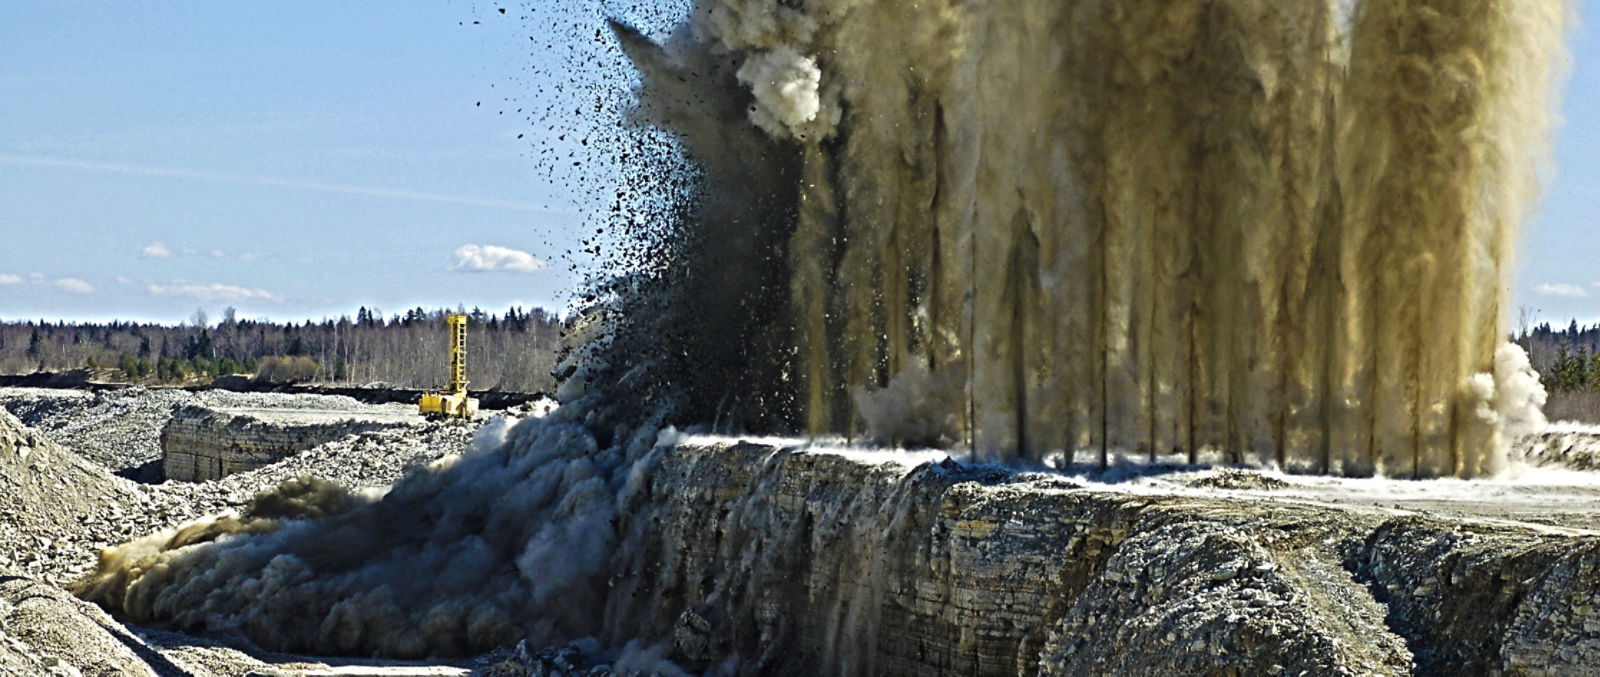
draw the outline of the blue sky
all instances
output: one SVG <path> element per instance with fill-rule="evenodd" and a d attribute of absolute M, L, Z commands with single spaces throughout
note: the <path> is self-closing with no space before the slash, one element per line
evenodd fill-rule
<path fill-rule="evenodd" d="M 551 29 L 557 18 L 538 14 L 542 3 L 504 6 L 486 2 L 43 2 L 11 0 L 0 12 L 0 318 L 182 321 L 201 307 L 214 318 L 230 304 L 242 315 L 297 320 L 350 313 L 363 304 L 393 314 L 411 306 L 560 307 L 575 280 L 562 256 L 585 231 L 581 207 L 604 207 L 536 161 L 549 126 L 533 124 L 515 108 L 537 106 L 539 73 L 560 75 L 558 59 L 536 48 L 572 31 Z M 1580 19 L 1571 43 L 1573 63 L 1554 151 L 1558 170 L 1524 238 L 1512 303 L 1556 324 L 1600 322 L 1600 161 L 1600 37 Z M 1579 17 L 1600 17 L 1600 0 L 1581 0 Z"/>
<path fill-rule="evenodd" d="M 1581 0 L 1576 3 L 1579 18 L 1569 42 L 1571 57 L 1570 80 L 1565 84 L 1561 126 L 1556 130 L 1554 152 L 1556 176 L 1546 187 L 1537 216 L 1525 228 L 1513 293 L 1513 308 L 1525 308 L 1542 320 L 1562 325 L 1575 318 L 1580 324 L 1600 324 L 1600 28 L 1600 0 Z"/>
<path fill-rule="evenodd" d="M 526 23 L 483 3 L 341 2 L 266 3 L 6 2 L 0 12 L 0 318 L 183 320 L 202 307 L 214 318 L 230 304 L 242 315 L 304 320 L 374 306 L 392 314 L 413 306 L 467 305 L 502 310 L 512 304 L 559 307 L 573 281 L 560 257 L 581 222 L 577 197 L 552 184 L 531 158 L 531 124 L 504 103 L 531 61 Z"/>

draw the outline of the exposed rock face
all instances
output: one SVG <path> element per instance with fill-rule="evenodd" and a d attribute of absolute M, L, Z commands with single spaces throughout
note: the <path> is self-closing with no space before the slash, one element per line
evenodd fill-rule
<path fill-rule="evenodd" d="M 423 422 L 418 416 L 410 420 L 400 417 L 314 411 L 219 409 L 189 405 L 178 408 L 160 434 L 166 478 L 183 481 L 215 480 L 233 474 L 267 466 L 305 450 L 355 434 Z"/>
<path fill-rule="evenodd" d="M 746 669 L 785 673 L 947 674 L 1090 673 L 1398 674 L 1502 671 L 1577 674 L 1600 666 L 1600 539 L 1591 533 L 1466 523 L 1306 504 L 1130 493 L 1078 488 L 1063 480 L 950 464 L 898 465 L 742 443 L 682 446 L 660 457 L 619 526 L 628 544 L 614 565 L 608 625 L 617 642 L 636 637 L 670 638 L 676 661 L 703 669 L 736 655 Z"/>
<path fill-rule="evenodd" d="M 1420 671 L 1438 674 L 1486 674 L 1495 670 L 1528 674 L 1600 674 L 1600 549 L 1600 540 L 1593 536 L 1563 537 L 1516 529 L 1438 524 L 1406 517 L 1384 525 L 1348 553 L 1348 565 L 1389 608 L 1389 624 L 1412 641 Z"/>

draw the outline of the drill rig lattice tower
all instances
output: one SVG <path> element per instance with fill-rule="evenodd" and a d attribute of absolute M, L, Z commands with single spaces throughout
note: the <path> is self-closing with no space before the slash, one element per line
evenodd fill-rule
<path fill-rule="evenodd" d="M 423 394 L 419 406 L 421 413 L 468 418 L 476 413 L 478 401 L 468 396 L 467 385 L 466 337 L 468 318 L 462 314 L 451 314 L 446 317 L 449 337 L 449 383 L 445 392 L 430 391 Z"/>

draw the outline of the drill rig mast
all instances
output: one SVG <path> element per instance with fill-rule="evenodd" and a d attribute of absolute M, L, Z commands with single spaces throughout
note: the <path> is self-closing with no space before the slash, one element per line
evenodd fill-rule
<path fill-rule="evenodd" d="M 436 415 L 449 417 L 470 418 L 477 412 L 478 400 L 468 397 L 466 371 L 466 344 L 467 316 L 462 314 L 451 314 L 446 317 L 449 336 L 449 382 L 446 391 L 428 391 L 422 395 L 419 405 L 420 412 L 426 415 Z"/>

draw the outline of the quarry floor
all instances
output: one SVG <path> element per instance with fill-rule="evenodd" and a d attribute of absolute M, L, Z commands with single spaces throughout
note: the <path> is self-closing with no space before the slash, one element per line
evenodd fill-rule
<path fill-rule="evenodd" d="M 352 488 L 382 489 L 411 469 L 466 450 L 477 425 L 425 421 L 400 404 L 368 405 L 344 397 L 132 389 L 95 393 L 56 389 L 0 388 L 0 422 L 0 569 L 0 674 L 185 674 L 448 675 L 481 671 L 512 654 L 512 649 L 466 661 L 418 663 L 286 655 L 260 650 L 239 639 L 198 637 L 156 628 L 126 625 L 65 592 L 65 587 L 93 567 L 98 550 L 245 504 L 256 494 L 302 474 L 313 474 Z M 1201 501 L 1223 512 L 1295 514 L 1300 507 L 1347 516 L 1351 524 L 1373 525 L 1404 516 L 1476 530 L 1583 537 L 1600 535 L 1600 473 L 1582 469 L 1600 466 L 1600 432 L 1560 427 L 1523 444 L 1528 457 L 1539 462 L 1502 479 L 1423 481 L 1330 478 L 1259 471 L 1122 463 L 1105 472 L 1086 467 L 1036 473 L 1014 469 L 995 470 L 1030 480 L 1013 485 L 1017 491 L 1048 494 L 1062 487 L 1163 504 Z M 329 419 L 350 415 L 393 424 L 319 445 L 268 466 L 206 482 L 138 482 L 161 457 L 159 435 L 174 413 L 185 405 L 250 414 L 258 418 Z M 804 455 L 838 456 L 869 464 L 893 462 L 909 467 L 946 458 L 943 453 L 811 448 Z M 680 446 L 716 449 L 739 445 L 731 438 L 688 438 Z M 795 441 L 763 440 L 767 448 L 797 448 Z M 1599 631 L 1583 639 L 1585 645 L 1600 642 Z M 531 406 L 510 414 L 538 415 Z"/>

